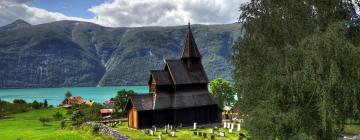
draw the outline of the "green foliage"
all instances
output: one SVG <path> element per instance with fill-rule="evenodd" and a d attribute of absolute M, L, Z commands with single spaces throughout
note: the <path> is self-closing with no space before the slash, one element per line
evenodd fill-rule
<path fill-rule="evenodd" d="M 101 119 L 100 112 L 99 114 L 100 109 L 103 109 L 104 107 L 104 106 L 98 103 L 94 103 L 92 106 L 84 105 L 81 106 L 80 109 L 83 113 L 84 114 L 83 119 L 86 121 L 97 121 Z"/>
<path fill-rule="evenodd" d="M 46 99 L 44 101 L 44 108 L 47 108 L 48 107 L 48 103 Z"/>
<path fill-rule="evenodd" d="M 39 121 L 43 124 L 43 126 L 47 125 L 45 124 L 48 123 L 52 120 L 49 118 L 45 117 L 41 117 L 40 119 L 39 117 Z"/>
<path fill-rule="evenodd" d="M 124 116 L 128 113 L 124 110 L 127 100 L 128 100 L 128 96 L 131 95 L 135 94 L 136 93 L 132 90 L 120 90 L 122 91 L 118 91 L 116 96 L 117 97 L 113 98 L 115 102 L 115 104 L 113 108 L 117 111 L 117 114 L 116 115 L 120 116 L 118 117 Z"/>
<path fill-rule="evenodd" d="M 56 120 L 60 120 L 64 117 L 63 116 L 60 112 L 56 112 L 53 116 L 54 119 Z"/>
<path fill-rule="evenodd" d="M 77 126 L 78 127 L 85 121 L 83 117 L 84 117 L 84 114 L 79 110 L 77 111 L 75 111 L 71 117 L 71 118 L 73 125 Z"/>
<path fill-rule="evenodd" d="M 251 2 L 241 7 L 242 13 L 240 18 L 243 22 L 246 33 L 237 43 L 234 47 L 233 63 L 235 67 L 234 73 L 235 85 L 241 96 L 241 110 L 245 115 L 245 124 L 251 136 L 255 139 L 336 139 L 336 128 L 341 128 L 347 119 L 356 119 L 359 114 L 359 95 L 360 88 L 359 77 L 360 47 L 354 43 L 354 38 L 348 38 L 349 34 L 353 34 L 352 29 L 345 26 L 344 20 L 349 20 L 354 11 L 351 3 L 340 0 L 335 0 L 326 2 L 305 0 L 301 1 L 291 0 L 287 1 L 277 0 L 264 1 L 258 0 L 252 0 Z"/>
<path fill-rule="evenodd" d="M 22 99 L 14 99 L 13 102 L 15 104 L 26 104 L 26 101 Z"/>
<path fill-rule="evenodd" d="M 222 108 L 226 105 L 227 106 L 233 106 L 235 103 L 236 102 L 235 97 L 235 91 L 232 85 L 227 81 L 223 79 L 219 78 L 215 79 L 210 82 L 210 87 L 211 93 L 217 102 L 220 107 Z"/>
<path fill-rule="evenodd" d="M 68 90 L 65 94 L 66 99 L 67 98 L 72 96 L 72 93 L 69 91 Z"/>
<path fill-rule="evenodd" d="M 104 108 L 101 104 L 95 103 L 91 106 L 90 106 L 83 104 L 79 106 L 78 110 L 72 111 L 71 115 L 71 119 L 74 125 L 78 127 L 84 122 L 89 121 L 99 121 L 101 119 L 100 112 L 99 114 L 100 109 Z M 70 110 L 67 112 L 70 113 Z"/>
<path fill-rule="evenodd" d="M 66 127 L 66 122 L 65 121 L 61 121 L 60 124 L 60 128 L 63 129 Z"/>
<path fill-rule="evenodd" d="M 99 125 L 96 125 L 92 126 L 92 133 L 97 134 L 98 134 L 100 130 L 100 126 Z"/>
<path fill-rule="evenodd" d="M 72 115 L 73 114 L 73 110 L 69 109 L 70 110 L 67 110 L 66 114 L 68 115 Z"/>
<path fill-rule="evenodd" d="M 33 109 L 37 109 L 41 108 L 41 105 L 42 104 L 38 103 L 35 99 L 31 105 Z"/>

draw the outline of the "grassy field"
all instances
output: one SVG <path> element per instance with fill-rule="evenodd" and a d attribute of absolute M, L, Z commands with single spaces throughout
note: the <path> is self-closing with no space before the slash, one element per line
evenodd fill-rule
<path fill-rule="evenodd" d="M 25 140 L 46 140 L 50 139 L 55 140 L 53 139 L 60 140 L 86 140 L 93 139 L 97 140 L 108 139 L 112 138 L 99 135 L 95 135 L 91 133 L 91 128 L 85 126 L 75 129 L 69 127 L 65 129 L 60 129 L 60 121 L 52 121 L 45 126 L 43 126 L 39 119 L 41 117 L 52 117 L 56 112 L 60 112 L 64 115 L 66 114 L 66 110 L 58 108 L 47 109 L 35 110 L 27 112 L 15 114 L 11 115 L 8 119 L 0 119 L 0 140 L 14 140 L 18 139 Z"/>
<path fill-rule="evenodd" d="M 158 130 L 153 137 L 144 133 L 140 130 L 131 129 L 127 127 L 127 123 L 126 122 L 124 123 L 119 124 L 121 125 L 117 125 L 116 129 L 123 135 L 133 140 L 149 140 L 158 139 L 158 135 L 162 133 L 163 131 L 163 129 Z M 177 129 L 176 136 L 174 137 L 169 136 L 169 132 L 168 134 L 162 134 L 162 138 L 165 140 L 205 140 L 210 139 L 209 133 L 209 129 L 201 129 L 196 131 L 199 132 L 205 132 L 208 134 L 207 138 L 205 138 L 193 135 L 193 130 L 191 129 L 181 128 L 183 129 Z M 235 131 L 234 132 L 233 134 L 229 134 L 228 131 L 222 128 L 219 129 L 223 131 L 226 133 L 226 137 L 222 137 L 216 136 L 215 139 L 218 140 L 238 140 L 238 136 L 239 132 Z M 247 133 L 246 131 L 242 130 L 241 132 L 243 133 Z"/>

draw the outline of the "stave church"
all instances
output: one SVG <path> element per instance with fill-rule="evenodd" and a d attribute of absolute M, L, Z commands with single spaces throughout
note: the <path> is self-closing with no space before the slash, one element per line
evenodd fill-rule
<path fill-rule="evenodd" d="M 165 65 L 163 70 L 151 70 L 148 83 L 149 89 L 149 94 L 138 94 L 129 96 L 125 108 L 128 112 L 128 127 L 137 129 L 148 128 L 154 126 L 175 125 L 190 126 L 195 122 L 198 124 L 202 124 L 217 123 L 221 122 L 221 111 L 214 99 L 208 90 L 208 85 L 209 81 L 201 61 L 201 56 L 196 44 L 189 23 L 188 29 L 181 53 L 180 59 L 170 60 L 164 60 Z"/>

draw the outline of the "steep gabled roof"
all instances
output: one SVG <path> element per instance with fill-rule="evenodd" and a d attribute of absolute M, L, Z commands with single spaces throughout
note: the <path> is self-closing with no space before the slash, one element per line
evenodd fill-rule
<path fill-rule="evenodd" d="M 130 95 L 126 104 L 126 109 L 129 109 L 131 104 L 135 107 L 137 111 L 151 110 L 153 109 L 152 104 L 153 106 L 153 96 L 149 94 L 133 94 L 135 95 Z"/>
<path fill-rule="evenodd" d="M 184 63 L 180 60 L 165 60 L 166 66 L 169 70 L 171 77 L 174 83 L 174 84 L 178 85 L 183 84 L 191 84 L 204 83 L 208 83 L 208 79 L 205 72 L 201 69 L 197 71 L 194 71 L 190 72 L 186 67 Z"/>
<path fill-rule="evenodd" d="M 180 84 L 191 84 L 192 82 L 191 78 L 189 76 L 187 68 L 184 65 L 180 60 L 165 60 L 166 66 L 167 67 L 169 71 L 171 76 L 174 83 L 175 84 L 179 85 Z"/>
<path fill-rule="evenodd" d="M 172 84 L 170 75 L 169 74 L 169 73 L 163 70 L 152 70 L 150 71 L 151 73 L 151 77 L 155 79 L 157 85 L 170 85 Z M 151 80 L 151 79 L 152 78 L 148 79 Z M 151 82 L 150 80 L 149 82 Z"/>
<path fill-rule="evenodd" d="M 200 58 L 201 56 L 198 49 L 194 38 L 191 31 L 190 24 L 189 22 L 188 29 L 188 33 L 186 35 L 185 42 L 184 40 L 184 44 L 181 55 L 182 54 L 181 58 Z"/>

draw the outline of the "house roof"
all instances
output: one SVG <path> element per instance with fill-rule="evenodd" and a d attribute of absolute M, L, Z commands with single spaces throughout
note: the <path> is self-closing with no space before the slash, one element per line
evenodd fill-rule
<path fill-rule="evenodd" d="M 100 109 L 100 113 L 103 114 L 109 113 L 113 113 L 113 109 Z"/>
<path fill-rule="evenodd" d="M 68 104 L 73 104 L 74 103 L 81 104 L 85 102 L 85 101 L 82 97 L 78 96 L 72 96 L 70 97 L 66 97 L 68 98 L 64 99 L 68 101 Z"/>
<path fill-rule="evenodd" d="M 148 94 L 133 94 L 135 95 L 130 95 L 128 101 L 126 105 L 126 109 L 129 109 L 131 103 L 136 109 L 136 110 L 141 111 L 147 110 L 151 110 L 153 109 L 152 105 L 153 107 L 153 99 L 152 95 Z"/>
<path fill-rule="evenodd" d="M 150 73 L 151 71 L 151 75 L 155 80 L 157 85 L 170 85 L 172 84 L 171 80 L 171 76 L 170 78 L 169 73 L 163 70 L 151 70 Z"/>
<path fill-rule="evenodd" d="M 198 49 L 191 31 L 190 27 L 190 23 L 189 22 L 188 29 L 188 33 L 186 35 L 185 42 L 184 40 L 184 44 L 181 55 L 182 54 L 181 58 L 200 58 L 201 56 Z"/>

